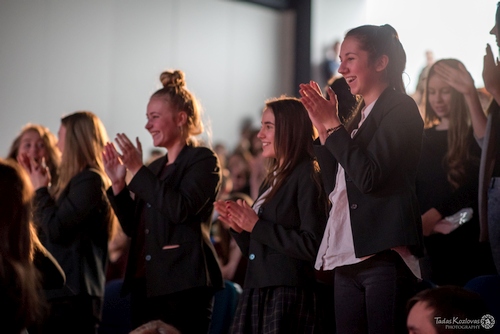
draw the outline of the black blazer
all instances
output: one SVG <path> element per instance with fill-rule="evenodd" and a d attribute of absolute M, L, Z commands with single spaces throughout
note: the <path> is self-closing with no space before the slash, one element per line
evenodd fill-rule
<path fill-rule="evenodd" d="M 325 184 L 325 189 L 329 194 L 334 188 L 338 163 L 344 168 L 355 253 L 358 258 L 374 254 L 398 246 L 408 246 L 414 254 L 420 256 L 423 250 L 421 217 L 415 190 L 415 182 L 422 141 L 423 121 L 416 104 L 411 97 L 388 88 L 381 94 L 367 118 L 357 132 L 354 138 L 343 128 L 331 134 L 323 146 L 315 146 Z"/>
<path fill-rule="evenodd" d="M 73 177 L 56 202 L 51 196 L 46 187 L 38 189 L 35 196 L 35 220 L 39 227 L 40 241 L 54 257 L 64 271 L 66 278 L 66 285 L 61 289 L 53 289 L 46 292 L 48 298 L 67 297 L 78 295 L 88 295 L 98 297 L 104 297 L 105 274 L 108 257 L 108 223 L 107 218 L 111 208 L 107 198 L 105 186 L 101 175 L 91 169 L 86 169 Z"/>
<path fill-rule="evenodd" d="M 147 167 L 143 166 L 135 175 L 126 188 L 115 197 L 110 187 L 108 191 L 108 196 L 124 231 L 131 239 L 131 250 L 135 249 L 139 225 L 142 213 L 145 220 L 145 241 L 146 285 L 148 297 L 165 295 L 191 288 L 205 286 L 219 288 L 223 286 L 222 276 L 210 237 L 211 217 L 213 209 L 213 203 L 220 188 L 221 173 L 218 160 L 214 152 L 207 148 L 185 145 L 167 175 L 160 175 L 167 162 L 167 156 L 157 159 Z M 135 273 L 138 254 L 130 251 L 123 290 L 123 294 L 129 291 L 131 280 Z M 135 201 L 131 198 L 129 190 L 135 195 Z"/>
<path fill-rule="evenodd" d="M 259 219 L 251 233 L 247 232 L 238 233 L 231 231 L 244 256 L 248 257 L 248 263 L 244 284 L 245 288 L 258 288 L 272 286 L 308 286 L 314 281 L 314 263 L 325 228 L 327 219 L 327 200 L 320 185 L 316 185 L 312 177 L 313 173 L 313 162 L 308 160 L 299 164 L 270 201 L 261 206 L 258 213 Z"/>
<path fill-rule="evenodd" d="M 478 202 L 480 225 L 480 241 L 484 242 L 489 240 L 488 227 L 488 190 L 492 177 L 496 177 L 500 176 L 500 160 L 498 156 L 500 153 L 499 147 L 500 139 L 500 108 L 497 102 L 494 99 L 488 107 L 488 116 L 485 136 L 481 144 L 482 148 L 479 173 L 479 181 Z"/>

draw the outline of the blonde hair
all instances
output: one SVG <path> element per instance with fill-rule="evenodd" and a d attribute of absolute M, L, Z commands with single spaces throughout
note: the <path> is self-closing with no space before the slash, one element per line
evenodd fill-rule
<path fill-rule="evenodd" d="M 451 86 L 451 99 L 448 136 L 447 134 L 448 143 L 448 147 L 444 162 L 447 167 L 447 180 L 455 190 L 466 182 L 466 172 L 467 164 L 470 163 L 472 158 L 469 153 L 469 137 L 471 136 L 472 130 L 469 109 L 463 94 L 459 92 Z M 428 97 L 428 85 L 431 78 L 436 75 L 435 68 L 436 64 L 444 63 L 454 68 L 458 68 L 459 61 L 455 59 L 441 59 L 433 64 L 429 71 L 425 88 L 425 103 L 424 122 L 426 129 L 439 124 L 440 120 L 430 104 Z M 475 164 L 479 161 L 473 161 Z"/>
<path fill-rule="evenodd" d="M 157 97 L 162 98 L 173 107 L 178 112 L 184 111 L 187 115 L 187 119 L 186 124 L 183 125 L 182 136 L 187 140 L 195 141 L 194 138 L 190 138 L 190 137 L 202 134 L 204 130 L 204 126 L 201 117 L 201 109 L 199 104 L 194 95 L 186 87 L 185 76 L 183 72 L 179 70 L 172 71 L 165 71 L 161 73 L 160 78 L 163 87 L 154 93 L 150 98 Z"/>
<path fill-rule="evenodd" d="M 16 161 L 18 155 L 22 137 L 28 132 L 32 131 L 37 133 L 43 141 L 46 152 L 46 164 L 50 171 L 52 184 L 57 183 L 58 174 L 58 170 L 61 158 L 61 154 L 57 146 L 57 140 L 55 135 L 47 128 L 41 125 L 37 124 L 28 123 L 23 127 L 18 135 L 14 140 L 11 145 L 7 158 Z"/>

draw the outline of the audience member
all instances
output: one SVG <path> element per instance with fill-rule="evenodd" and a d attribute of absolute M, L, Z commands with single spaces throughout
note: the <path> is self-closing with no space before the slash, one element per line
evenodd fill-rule
<path fill-rule="evenodd" d="M 262 126 L 258 136 L 262 142 L 263 156 L 270 159 L 269 171 L 264 181 L 258 198 L 251 207 L 242 199 L 235 201 L 217 201 L 214 206 L 219 213 L 219 219 L 230 226 L 232 234 L 245 257 L 249 258 L 243 292 L 240 298 L 232 328 L 232 333 L 312 333 L 317 330 L 316 321 L 317 304 L 314 289 L 315 282 L 313 264 L 326 223 L 327 201 L 322 190 L 318 167 L 314 159 L 313 145 L 314 129 L 300 100 L 293 98 L 282 97 L 268 101 L 262 115 Z"/>
<path fill-rule="evenodd" d="M 36 245 L 35 236 L 31 223 L 33 190 L 28 176 L 17 163 L 7 160 L 0 159 L 0 214 L 0 299 L 2 332 L 16 334 L 23 333 L 30 326 L 35 326 L 42 321 L 44 314 L 44 305 L 45 301 L 41 292 L 40 276 L 33 263 Z"/>
<path fill-rule="evenodd" d="M 443 286 L 435 288 L 427 289 L 420 292 L 410 299 L 407 306 L 408 312 L 407 323 L 407 327 L 409 334 L 429 334 L 464 333 L 462 334 L 489 332 L 487 329 L 492 328 L 491 320 L 486 305 L 479 295 L 475 293 L 458 286 Z"/>
<path fill-rule="evenodd" d="M 81 111 L 62 117 L 58 135 L 59 139 L 57 145 L 62 153 L 59 178 L 54 186 L 53 195 L 47 189 L 51 181 L 50 171 L 40 162 L 23 153 L 18 160 L 28 172 L 33 186 L 36 191 L 34 200 L 35 210 L 34 216 L 39 229 L 40 239 L 49 252 L 54 255 L 66 274 L 66 283 L 63 288 L 46 290 L 46 294 L 51 308 L 49 318 L 45 321 L 42 333 L 95 333 L 100 319 L 105 280 L 105 272 L 108 256 L 108 242 L 111 236 L 114 219 L 114 215 L 105 194 L 105 188 L 111 184 L 105 174 L 101 156 L 107 137 L 104 127 L 97 116 L 87 111 Z"/>
<path fill-rule="evenodd" d="M 203 129 L 199 107 L 192 93 L 187 90 L 183 71 L 163 72 L 160 77 L 163 87 L 153 94 L 148 103 L 146 128 L 152 136 L 154 146 L 166 148 L 167 154 L 147 166 L 143 165 L 141 144 L 137 137 L 135 146 L 124 133 L 117 134 L 116 142 L 121 154 L 111 142 L 106 145 L 104 156 L 106 171 L 112 181 L 112 187 L 108 189 L 108 194 L 124 232 L 132 239 L 122 293 L 130 293 L 131 301 L 132 324 L 134 328 L 153 320 L 161 320 L 174 326 L 183 333 L 206 333 L 209 329 L 214 292 L 224 285 L 213 246 L 210 239 L 210 231 L 213 205 L 220 187 L 220 167 L 216 154 L 206 147 L 198 146 L 194 136 L 201 134 Z M 127 183 L 125 177 L 128 170 L 132 177 Z M 134 195 L 134 200 L 130 195 L 131 191 Z"/>
<path fill-rule="evenodd" d="M 479 136 L 482 149 L 481 162 L 479 176 L 479 209 L 481 228 L 481 240 L 485 242 L 489 240 L 497 272 L 500 273 L 500 130 L 500 63 L 495 59 L 489 43 L 486 48 L 486 55 L 484 56 L 483 79 L 486 90 L 492 95 L 493 100 L 488 109 L 488 119 L 484 136 Z M 500 47 L 500 1 L 497 5 L 495 20 L 495 24 L 490 33 L 496 36 L 497 45 Z"/>
<path fill-rule="evenodd" d="M 435 62 L 428 72 L 425 93 L 424 121 L 426 128 L 424 132 L 421 156 L 417 176 L 417 194 L 421 210 L 426 257 L 421 263 L 423 278 L 439 285 L 452 284 L 462 286 L 476 276 L 493 273 L 494 269 L 489 244 L 479 242 L 479 223 L 477 211 L 479 162 L 480 149 L 473 137 L 481 134 L 473 133 L 472 124 L 486 121 L 472 77 L 461 62 L 455 59 L 444 59 Z"/>
<path fill-rule="evenodd" d="M 250 160 L 251 162 L 251 155 L 248 150 L 241 148 L 235 150 L 228 156 L 227 163 L 227 168 L 230 173 L 230 177 L 232 185 L 232 192 L 243 193 L 251 197 L 250 181 L 251 173 Z"/>
<path fill-rule="evenodd" d="M 44 163 L 49 168 L 51 176 L 51 184 L 57 184 L 58 170 L 60 162 L 60 152 L 57 146 L 57 140 L 56 138 L 49 129 L 41 125 L 29 123 L 22 128 L 20 133 L 14 140 L 10 148 L 7 158 L 17 161 L 19 154 L 26 154 L 38 163 Z"/>
<path fill-rule="evenodd" d="M 426 84 L 429 71 L 431 67 L 435 62 L 434 55 L 433 51 L 429 50 L 425 51 L 426 64 L 421 70 L 419 74 L 417 83 L 413 97 L 421 110 L 423 109 L 425 101 L 424 98 Z"/>
<path fill-rule="evenodd" d="M 414 184 L 420 151 L 423 124 L 416 102 L 406 94 L 402 77 L 406 62 L 406 56 L 395 29 L 389 25 L 376 26 L 366 25 L 348 31 L 342 44 L 340 57 L 342 61 L 339 71 L 346 79 L 352 93 L 362 97 L 358 105 L 357 113 L 346 126 L 342 125 L 337 112 L 337 100 L 332 89 L 328 89 L 329 100 L 324 99 L 318 83 L 300 84 L 300 94 L 311 119 L 318 131 L 321 145 L 317 145 L 316 152 L 321 167 L 325 188 L 333 205 L 316 261 L 316 269 L 324 271 L 334 271 L 334 298 L 337 333 L 401 333 L 406 329 L 404 305 L 416 290 L 419 273 L 417 256 L 422 255 L 422 242 L 421 221 Z"/>

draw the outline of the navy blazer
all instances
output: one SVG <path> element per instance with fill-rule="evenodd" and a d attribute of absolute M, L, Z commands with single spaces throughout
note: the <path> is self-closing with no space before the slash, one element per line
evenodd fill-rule
<path fill-rule="evenodd" d="M 359 258 L 399 246 L 408 246 L 414 255 L 421 256 L 423 251 L 421 217 L 415 190 L 415 182 L 422 141 L 423 121 L 416 104 L 412 98 L 405 94 L 397 92 L 389 87 L 379 97 L 370 113 L 353 138 L 344 128 L 334 132 L 327 139 L 324 146 L 314 146 L 321 168 L 327 193 L 331 192 L 335 185 L 335 178 L 338 164 L 344 167 L 355 254 Z"/>
<path fill-rule="evenodd" d="M 131 250 L 135 249 L 139 225 L 142 213 L 145 220 L 145 242 L 146 288 L 148 297 L 165 295 L 191 288 L 205 286 L 217 288 L 223 287 L 223 281 L 214 248 L 210 239 L 210 232 L 213 203 L 220 188 L 221 173 L 218 160 L 214 152 L 205 147 L 194 147 L 187 144 L 182 150 L 166 175 L 160 175 L 167 162 L 168 155 L 154 161 L 148 167 L 144 166 L 137 172 L 125 189 L 115 196 L 109 187 L 108 196 L 124 231 L 131 238 Z M 138 253 L 130 252 L 123 289 L 123 293 L 129 292 L 130 282 L 135 273 Z M 129 190 L 135 195 L 135 201 L 131 198 Z"/>
<path fill-rule="evenodd" d="M 111 209 L 109 202 L 106 196 L 106 191 L 102 176 L 92 169 L 86 169 L 73 177 L 56 202 L 51 196 L 46 187 L 38 189 L 35 196 L 35 220 L 39 226 L 40 241 L 59 263 L 66 276 L 66 283 L 63 288 L 47 290 L 47 298 L 68 297 L 78 295 L 88 295 L 102 298 L 104 294 L 105 276 L 108 257 L 108 216 Z"/>
<path fill-rule="evenodd" d="M 314 279 L 314 263 L 323 235 L 327 219 L 327 200 L 320 184 L 316 184 L 313 179 L 313 161 L 307 159 L 298 165 L 270 201 L 261 206 L 258 212 L 259 219 L 251 233 L 247 232 L 238 233 L 231 231 L 244 256 L 248 257 L 248 262 L 244 285 L 245 288 L 259 288 L 271 286 L 310 286 Z M 266 190 L 262 188 L 261 193 Z"/>

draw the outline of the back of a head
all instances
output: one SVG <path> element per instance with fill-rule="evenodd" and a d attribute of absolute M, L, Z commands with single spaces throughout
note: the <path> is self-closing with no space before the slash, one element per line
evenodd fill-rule
<path fill-rule="evenodd" d="M 33 246 L 31 224 L 31 203 L 33 192 L 29 178 L 20 165 L 12 161 L 0 159 L 0 212 L 0 306 L 2 310 L 0 317 L 2 325 L 2 332 L 11 333 L 19 333 L 23 329 L 41 319 L 44 304 L 40 295 L 40 283 L 38 274 L 32 261 Z"/>
<path fill-rule="evenodd" d="M 201 117 L 201 109 L 198 102 L 192 93 L 187 89 L 184 72 L 178 70 L 172 71 L 165 71 L 161 73 L 160 78 L 163 87 L 155 92 L 150 98 L 157 97 L 162 98 L 174 108 L 178 112 L 182 111 L 186 113 L 187 117 L 186 125 L 184 126 L 186 137 L 200 135 L 204 129 Z"/>
<path fill-rule="evenodd" d="M 380 56 L 385 55 L 390 59 L 386 69 L 386 75 L 387 81 L 390 87 L 402 93 L 406 92 L 402 76 L 406 65 L 406 54 L 399 38 L 397 31 L 389 24 L 379 26 L 369 25 L 359 26 L 348 31 L 345 37 L 353 37 L 357 39 L 362 49 L 368 52 L 370 61 L 375 62 Z"/>
<path fill-rule="evenodd" d="M 433 322 L 438 333 L 470 333 L 472 329 L 459 326 L 451 326 L 454 325 L 459 325 L 454 319 L 467 322 L 472 321 L 476 321 L 468 325 L 478 325 L 477 330 L 472 332 L 481 332 L 485 330 L 481 325 L 481 320 L 483 316 L 489 314 L 489 310 L 479 294 L 465 289 L 460 286 L 449 286 L 442 286 L 435 288 L 427 289 L 417 294 L 408 302 L 408 312 L 418 302 L 426 303 L 427 308 L 433 309 Z"/>
<path fill-rule="evenodd" d="M 7 256 L 17 261 L 26 262 L 30 257 L 31 252 L 30 229 L 31 203 L 33 192 L 32 186 L 27 174 L 18 163 L 13 161 L 0 159 L 0 192 L 0 248 L 3 256 Z"/>

